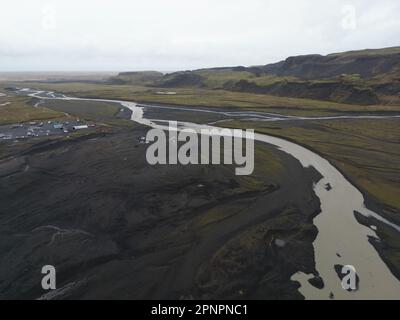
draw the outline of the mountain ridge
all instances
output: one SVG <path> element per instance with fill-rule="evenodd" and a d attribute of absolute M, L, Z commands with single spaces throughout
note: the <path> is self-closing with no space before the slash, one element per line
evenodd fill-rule
<path fill-rule="evenodd" d="M 357 50 L 325 55 L 315 54 L 292 56 L 286 59 L 275 63 L 257 66 L 250 66 L 218 67 L 181 71 L 165 74 L 158 72 L 123 72 L 108 81 L 113 84 L 143 84 L 150 87 L 167 88 L 191 88 L 214 89 L 272 95 L 287 97 L 306 98 L 353 104 L 400 104 L 400 47 L 387 47 L 389 48 Z"/>

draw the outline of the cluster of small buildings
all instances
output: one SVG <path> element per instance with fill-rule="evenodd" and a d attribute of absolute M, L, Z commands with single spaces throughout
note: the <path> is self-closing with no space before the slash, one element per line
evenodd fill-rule
<path fill-rule="evenodd" d="M 96 126 L 93 124 L 89 125 L 79 120 L 75 120 L 73 121 L 51 121 L 41 122 L 33 121 L 28 123 L 2 126 L 0 128 L 0 139 L 4 140 L 15 139 L 22 139 L 30 137 L 35 137 L 55 135 L 66 134 L 73 131 L 87 129 Z"/>
<path fill-rule="evenodd" d="M 59 129 L 64 131 L 64 133 L 68 133 L 69 131 L 76 130 L 87 129 L 89 126 L 87 124 L 81 123 L 78 119 L 77 121 L 71 122 L 68 121 L 64 122 L 53 122 L 49 121 L 48 123 L 52 124 L 53 128 L 55 129 Z"/>

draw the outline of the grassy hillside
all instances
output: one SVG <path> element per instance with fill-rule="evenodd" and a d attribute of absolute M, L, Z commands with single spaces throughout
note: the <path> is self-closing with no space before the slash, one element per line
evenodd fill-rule
<path fill-rule="evenodd" d="M 162 78 L 163 76 L 164 75 L 160 72 L 154 71 L 143 71 L 139 72 L 122 72 L 117 75 L 118 76 L 112 77 L 108 80 L 109 85 L 110 84 L 115 84 L 119 85 L 126 84 L 139 84 L 143 85 L 146 84 L 150 84 Z"/>
<path fill-rule="evenodd" d="M 381 75 L 385 75 L 400 70 L 400 47 L 382 49 L 353 51 L 348 52 L 331 54 L 326 56 L 318 55 L 309 55 L 289 57 L 286 60 L 276 64 L 264 66 L 263 68 L 267 73 L 279 76 L 294 76 L 303 79 L 312 80 L 324 78 L 332 78 L 337 77 L 343 74 L 358 74 L 365 79 Z"/>
<path fill-rule="evenodd" d="M 386 47 L 388 48 L 377 49 L 373 49 L 355 50 L 339 53 L 337 53 L 329 54 L 328 57 L 347 57 L 368 56 L 383 56 L 395 54 L 400 54 L 400 47 Z"/>
<path fill-rule="evenodd" d="M 290 57 L 280 62 L 263 66 L 245 67 L 231 67 L 202 69 L 190 71 L 182 71 L 164 75 L 156 72 L 144 72 L 122 73 L 115 77 L 110 79 L 110 83 L 117 84 L 143 85 L 148 87 L 169 88 L 216 89 L 288 97 L 323 100 L 342 103 L 365 105 L 387 104 L 392 105 L 400 104 L 400 47 L 389 48 L 373 50 L 372 49 L 331 54 L 326 56 L 318 55 L 310 55 Z"/>

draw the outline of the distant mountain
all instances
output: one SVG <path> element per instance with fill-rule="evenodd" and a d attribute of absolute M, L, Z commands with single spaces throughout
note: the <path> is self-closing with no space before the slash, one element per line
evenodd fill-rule
<path fill-rule="evenodd" d="M 115 84 L 119 85 L 128 84 L 132 84 L 145 85 L 153 82 L 162 78 L 163 77 L 163 73 L 155 71 L 140 71 L 136 72 L 122 72 L 117 75 L 118 76 L 112 77 L 108 80 L 109 85 L 110 84 Z"/>
<path fill-rule="evenodd" d="M 277 63 L 259 66 L 245 67 L 241 66 L 203 69 L 170 73 L 165 75 L 158 72 L 139 72 L 121 73 L 116 77 L 111 78 L 110 82 L 116 84 L 138 84 L 152 87 L 177 88 L 187 87 L 192 88 L 217 89 L 262 94 L 333 101 L 337 102 L 359 104 L 400 104 L 400 47 L 379 49 L 372 49 L 331 54 L 324 56 L 316 54 L 290 57 Z"/>

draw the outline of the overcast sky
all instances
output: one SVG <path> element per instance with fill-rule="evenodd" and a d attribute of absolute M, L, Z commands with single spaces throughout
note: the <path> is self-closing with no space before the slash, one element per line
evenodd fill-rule
<path fill-rule="evenodd" d="M 256 65 L 279 61 L 291 55 L 314 53 L 324 54 L 355 49 L 387 47 L 400 45 L 400 0 L 323 0 L 140 0 L 14 0 L 3 1 L 0 10 L 0 71 L 53 71 L 57 70 L 84 71 L 156 70 L 167 71 L 215 66 L 246 65 Z"/>

